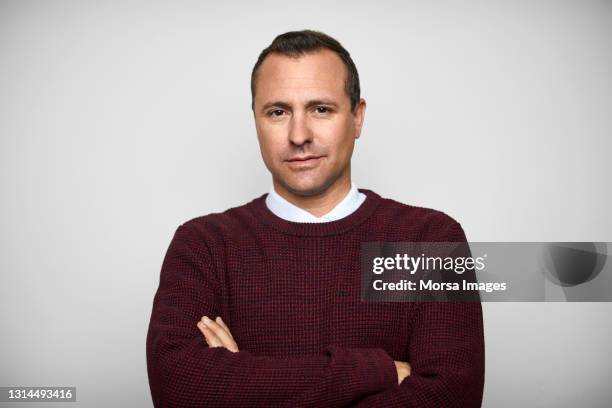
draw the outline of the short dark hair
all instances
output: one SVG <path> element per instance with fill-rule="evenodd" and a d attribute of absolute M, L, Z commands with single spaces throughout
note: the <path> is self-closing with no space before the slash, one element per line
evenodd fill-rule
<path fill-rule="evenodd" d="M 348 51 L 335 39 L 321 32 L 312 30 L 303 30 L 301 31 L 292 31 L 281 34 L 276 37 L 268 47 L 261 52 L 251 74 L 251 89 L 252 101 L 251 106 L 254 111 L 255 85 L 255 81 L 258 70 L 264 60 L 270 53 L 274 53 L 296 58 L 298 58 L 309 52 L 313 52 L 322 49 L 328 49 L 334 52 L 341 58 L 347 69 L 347 76 L 345 84 L 345 89 L 351 104 L 351 111 L 354 111 L 360 99 L 360 87 L 358 71 Z"/>

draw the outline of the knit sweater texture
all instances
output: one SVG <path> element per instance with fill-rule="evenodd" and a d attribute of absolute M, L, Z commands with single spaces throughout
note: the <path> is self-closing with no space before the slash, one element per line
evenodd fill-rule
<path fill-rule="evenodd" d="M 265 194 L 244 205 L 187 221 L 176 230 L 163 261 L 146 340 L 147 365 L 152 401 L 158 407 L 481 407 L 484 382 L 484 343 L 482 310 L 480 302 L 365 302 L 361 300 L 360 243 L 373 241 L 466 242 L 462 226 L 443 212 L 405 204 L 382 197 L 369 189 L 359 189 L 368 197 L 357 210 L 345 218 L 325 223 L 296 223 L 278 218 L 265 205 Z M 228 326 L 240 350 L 234 353 L 222 347 L 209 347 L 195 324 L 205 315 L 213 319 L 220 315 Z M 409 362 L 412 373 L 399 386 L 394 360 Z"/>

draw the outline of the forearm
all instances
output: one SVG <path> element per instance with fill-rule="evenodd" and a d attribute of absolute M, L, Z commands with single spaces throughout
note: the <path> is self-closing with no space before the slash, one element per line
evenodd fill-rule
<path fill-rule="evenodd" d="M 433 377 L 426 377 L 419 375 L 413 375 L 403 381 L 401 385 L 367 397 L 351 407 L 364 408 L 386 407 L 391 408 L 406 408 L 410 407 L 419 408 L 449 407 L 476 408 L 481 407 L 482 399 L 482 381 L 479 376 L 468 378 L 462 378 L 450 374 Z"/>
<path fill-rule="evenodd" d="M 382 391 L 398 384 L 393 360 L 381 349 L 355 349 L 329 348 L 324 355 L 300 358 L 277 358 L 255 355 L 247 351 L 231 352 L 222 347 L 209 348 L 202 339 L 170 341 L 167 337 L 160 340 L 154 329 L 148 340 L 148 363 L 150 383 L 155 406 L 187 407 L 192 406 L 222 407 L 255 406 L 291 406 L 336 407 L 345 406 L 368 395 Z"/>
<path fill-rule="evenodd" d="M 416 407 L 420 408 L 435 407 L 451 407 L 474 408 L 481 406 L 484 383 L 484 344 L 481 303 L 430 303 L 421 305 L 416 329 L 409 352 L 412 373 L 400 385 L 365 398 L 355 406 L 360 408 L 377 407 Z"/>

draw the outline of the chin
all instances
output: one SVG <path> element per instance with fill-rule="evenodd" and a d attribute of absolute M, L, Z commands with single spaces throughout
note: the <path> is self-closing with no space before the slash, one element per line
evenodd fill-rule
<path fill-rule="evenodd" d="M 326 180 L 322 181 L 304 180 L 295 181 L 283 182 L 284 187 L 292 193 L 296 195 L 306 197 L 315 195 L 320 193 L 324 191 L 328 188 L 331 183 L 327 183 Z"/>
<path fill-rule="evenodd" d="M 321 191 L 322 189 L 320 185 L 313 185 L 307 184 L 309 185 L 291 185 L 287 186 L 287 189 L 294 194 L 300 196 L 310 196 L 315 195 Z"/>

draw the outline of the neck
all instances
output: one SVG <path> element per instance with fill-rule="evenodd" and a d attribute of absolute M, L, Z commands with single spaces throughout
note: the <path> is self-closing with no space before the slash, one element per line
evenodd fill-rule
<path fill-rule="evenodd" d="M 346 197 L 351 188 L 350 172 L 347 177 L 342 177 L 325 190 L 316 194 L 305 196 L 296 194 L 287 189 L 275 180 L 273 180 L 273 185 L 276 192 L 286 200 L 312 214 L 317 217 L 327 214 L 339 203 Z"/>

